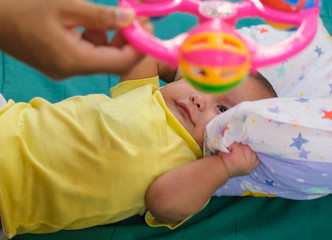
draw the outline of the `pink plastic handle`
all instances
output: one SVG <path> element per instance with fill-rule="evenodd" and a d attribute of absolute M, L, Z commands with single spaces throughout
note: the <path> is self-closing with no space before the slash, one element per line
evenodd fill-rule
<path fill-rule="evenodd" d="M 218 18 L 213 18 L 202 14 L 199 9 L 204 2 L 196 0 L 144 0 L 149 3 L 140 4 L 133 0 L 119 0 L 120 7 L 131 8 L 136 11 L 137 16 L 164 16 L 178 11 L 188 13 L 195 15 L 199 18 L 200 23 L 209 24 L 213 24 L 217 21 L 221 22 L 220 27 L 225 23 L 233 27 L 239 18 L 250 17 L 259 17 L 271 22 L 290 25 L 297 27 L 296 32 L 289 38 L 280 43 L 268 47 L 259 45 L 251 39 L 243 38 L 249 49 L 252 56 L 252 70 L 260 67 L 270 65 L 278 62 L 283 61 L 304 49 L 311 41 L 315 35 L 317 29 L 319 10 L 317 6 L 307 9 L 301 10 L 297 12 L 284 12 L 272 9 L 263 5 L 257 0 L 245 0 L 241 2 L 229 3 L 235 10 L 232 15 Z M 179 49 L 185 40 L 193 32 L 195 32 L 195 28 L 188 33 L 184 33 L 170 40 L 162 40 L 146 32 L 140 25 L 136 19 L 131 26 L 121 30 L 128 42 L 140 51 L 167 63 L 174 67 L 178 66 L 178 55 Z M 225 63 L 220 62 L 221 65 Z"/>
<path fill-rule="evenodd" d="M 260 45 L 248 38 L 246 41 L 249 48 L 252 53 L 252 68 L 255 69 L 259 67 L 267 66 L 279 62 L 284 61 L 288 58 L 293 56 L 301 51 L 311 42 L 317 32 L 319 8 L 313 8 L 300 11 L 297 15 L 301 16 L 302 21 L 296 32 L 289 38 L 281 42 L 269 47 Z"/>

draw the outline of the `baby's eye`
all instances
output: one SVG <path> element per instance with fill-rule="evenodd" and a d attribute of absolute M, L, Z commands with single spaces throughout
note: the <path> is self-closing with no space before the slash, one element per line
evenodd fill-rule
<path fill-rule="evenodd" d="M 217 106 L 218 110 L 222 113 L 228 110 L 227 109 L 227 108 L 223 106 Z"/>

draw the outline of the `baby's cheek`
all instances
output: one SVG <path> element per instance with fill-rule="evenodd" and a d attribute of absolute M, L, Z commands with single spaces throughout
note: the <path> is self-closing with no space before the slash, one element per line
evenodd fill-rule
<path fill-rule="evenodd" d="M 202 150 L 203 146 L 205 131 L 205 125 L 204 127 L 196 128 L 195 130 L 195 134 L 194 138 L 201 148 Z"/>

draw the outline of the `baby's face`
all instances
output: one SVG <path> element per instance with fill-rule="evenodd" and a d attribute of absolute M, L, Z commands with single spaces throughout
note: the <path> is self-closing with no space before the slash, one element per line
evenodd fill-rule
<path fill-rule="evenodd" d="M 207 94 L 199 91 L 190 85 L 185 79 L 181 79 L 181 80 L 174 82 L 168 84 L 161 89 L 162 94 L 167 106 L 173 114 L 184 127 L 193 137 L 202 149 L 203 145 L 204 135 L 206 126 L 213 118 L 230 108 L 244 101 L 252 101 L 267 98 L 267 94 L 265 93 L 257 82 L 250 79 L 246 80 L 233 90 L 223 94 Z"/>

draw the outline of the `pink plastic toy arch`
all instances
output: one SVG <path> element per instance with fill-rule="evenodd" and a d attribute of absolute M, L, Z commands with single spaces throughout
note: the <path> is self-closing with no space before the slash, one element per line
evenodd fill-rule
<path fill-rule="evenodd" d="M 295 12 L 283 12 L 264 6 L 260 1 L 254 0 L 247 0 L 235 3 L 224 1 L 209 1 L 187 0 L 145 0 L 146 3 L 140 4 L 133 0 L 119 0 L 119 6 L 127 8 L 131 8 L 135 10 L 137 16 L 165 16 L 177 12 L 189 13 L 198 16 L 200 24 L 215 24 L 217 21 L 221 27 L 226 23 L 233 27 L 238 19 L 246 17 L 259 17 L 267 21 L 298 27 L 296 31 L 289 39 L 269 47 L 259 45 L 251 39 L 243 38 L 251 52 L 252 64 L 252 69 L 276 63 L 284 60 L 299 52 L 311 42 L 316 32 L 318 20 L 319 10 L 317 0 L 313 7 Z M 146 54 L 150 55 L 175 67 L 178 65 L 178 52 L 179 48 L 183 42 L 191 33 L 191 32 L 181 34 L 170 40 L 161 40 L 146 32 L 140 25 L 136 19 L 131 26 L 123 29 L 123 33 L 127 40 L 137 49 Z M 217 16 L 209 16 L 201 11 L 209 4 L 225 4 L 224 8 L 228 8 L 227 10 L 219 12 Z M 196 28 L 200 28 L 199 24 Z"/>

